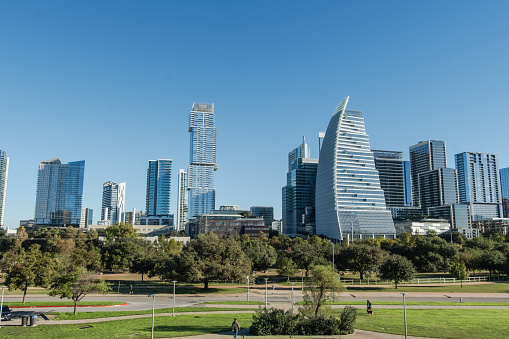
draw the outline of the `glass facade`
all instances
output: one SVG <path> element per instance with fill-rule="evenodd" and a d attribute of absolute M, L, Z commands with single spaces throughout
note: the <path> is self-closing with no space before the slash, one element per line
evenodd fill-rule
<path fill-rule="evenodd" d="M 122 183 L 118 184 L 115 182 L 110 181 L 103 184 L 102 205 L 102 212 L 101 217 L 102 221 L 109 221 L 111 225 L 117 223 L 125 222 L 125 197 L 126 183 Z"/>
<path fill-rule="evenodd" d="M 150 160 L 147 172 L 146 210 L 146 216 L 166 216 L 170 215 L 171 180 L 172 160 L 168 159 L 162 159 L 158 160 Z"/>
<path fill-rule="evenodd" d="M 426 141 L 422 141 L 417 144 L 412 146 L 409 148 L 410 158 L 410 165 L 412 192 L 413 207 L 420 207 L 421 205 L 419 200 L 421 195 L 420 196 L 418 181 L 419 174 L 436 169 L 446 167 L 446 158 L 445 141 L 433 140 L 428 140 Z"/>
<path fill-rule="evenodd" d="M 178 201 L 177 220 L 177 224 L 178 231 L 185 231 L 185 226 L 188 221 L 188 202 L 187 179 L 187 173 L 183 169 L 179 169 L 179 176 L 178 181 L 179 179 L 178 190 Z"/>
<path fill-rule="evenodd" d="M 418 178 L 419 182 L 420 202 L 422 208 L 445 205 L 446 204 L 454 204 L 458 202 L 456 171 L 450 168 L 440 168 L 419 174 Z"/>
<path fill-rule="evenodd" d="M 412 195 L 411 178 L 410 165 L 410 161 L 404 161 L 403 163 L 404 173 L 404 177 L 405 197 L 405 206 L 409 207 L 413 206 L 412 201 Z"/>
<path fill-rule="evenodd" d="M 498 166 L 497 155 L 493 154 L 474 152 L 464 152 L 455 155 L 455 159 L 458 176 L 458 189 L 460 202 L 469 203 L 472 221 L 485 220 L 489 218 L 499 218 L 503 216 L 502 207 L 502 200 Z"/>
<path fill-rule="evenodd" d="M 261 217 L 263 218 L 266 226 L 271 227 L 274 219 L 274 209 L 273 207 L 263 206 L 254 206 L 250 208 L 250 211 L 252 216 Z"/>
<path fill-rule="evenodd" d="M 500 169 L 500 180 L 501 192 L 503 208 L 503 212 L 504 218 L 509 218 L 509 168 L 502 168 L 504 169 Z"/>
<path fill-rule="evenodd" d="M 190 135 L 190 163 L 188 173 L 188 209 L 190 218 L 203 214 L 208 214 L 210 211 L 215 209 L 214 171 L 217 170 L 216 159 L 216 134 L 214 108 L 214 104 L 206 104 L 194 103 L 190 116 L 190 125 L 189 129 Z"/>
<path fill-rule="evenodd" d="M 40 225 L 57 226 L 61 227 L 68 226 L 72 226 L 79 227 L 81 216 L 83 185 L 85 161 L 70 162 L 67 164 L 62 164 L 60 159 L 52 159 L 48 161 L 44 161 L 39 164 L 35 213 L 36 224 Z"/>
<path fill-rule="evenodd" d="M 4 218 L 5 199 L 6 193 L 7 182 L 9 162 L 9 159 L 5 151 L 0 150 L 0 226 L 3 226 Z"/>
<path fill-rule="evenodd" d="M 378 170 L 380 183 L 382 189 L 384 193 L 385 201 L 387 207 L 401 207 L 405 206 L 405 187 L 404 183 L 405 179 L 404 174 L 404 165 L 402 152 L 390 151 L 373 150 L 375 164 L 375 168 Z"/>
<path fill-rule="evenodd" d="M 373 154 L 370 149 L 369 138 L 366 133 L 362 111 L 346 110 L 347 103 L 349 98 L 346 98 L 336 109 L 329 123 L 321 149 L 317 171 L 316 188 L 316 233 L 338 241 L 350 238 L 352 233 L 354 238 L 377 237 L 395 237 L 395 230 L 390 211 L 386 209 L 384 195 L 380 185 L 378 172 L 375 167 Z"/>

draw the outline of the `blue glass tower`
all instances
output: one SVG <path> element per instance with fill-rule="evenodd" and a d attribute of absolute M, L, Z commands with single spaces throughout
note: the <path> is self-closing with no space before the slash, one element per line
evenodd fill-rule
<path fill-rule="evenodd" d="M 206 214 L 215 209 L 214 171 L 217 170 L 216 159 L 216 133 L 214 109 L 214 104 L 207 104 L 193 103 L 192 111 L 190 113 L 190 123 L 189 127 L 190 137 L 190 162 L 188 174 L 188 217 L 192 218 L 198 215 Z"/>
<path fill-rule="evenodd" d="M 347 97 L 336 109 L 328 125 L 320 152 L 316 182 L 316 233 L 338 241 L 350 238 L 363 238 L 383 236 L 393 238 L 396 233 L 392 219 L 391 212 L 386 209 L 384 194 L 381 188 L 378 173 L 375 167 L 373 154 L 370 148 L 369 138 L 365 130 L 364 120 L 362 111 L 345 110 L 349 99 Z"/>
<path fill-rule="evenodd" d="M 6 152 L 1 150 L 0 151 L 0 226 L 4 225 L 3 224 L 4 213 L 5 201 L 5 197 L 7 182 L 8 171 L 9 163 L 9 159 Z"/>
<path fill-rule="evenodd" d="M 501 191 L 503 208 L 503 212 L 504 218 L 509 218 L 509 167 L 507 168 L 500 169 L 500 179 Z"/>
<path fill-rule="evenodd" d="M 51 159 L 48 161 L 44 161 L 39 164 L 35 213 L 36 224 L 40 225 L 57 226 L 61 227 L 68 226 L 74 226 L 79 227 L 81 217 L 83 185 L 85 161 L 70 162 L 67 164 L 62 164 L 60 159 Z"/>
<path fill-rule="evenodd" d="M 172 160 L 166 159 L 162 159 L 158 160 L 150 160 L 147 172 L 146 212 L 147 217 L 156 216 L 170 216 L 171 179 Z"/>

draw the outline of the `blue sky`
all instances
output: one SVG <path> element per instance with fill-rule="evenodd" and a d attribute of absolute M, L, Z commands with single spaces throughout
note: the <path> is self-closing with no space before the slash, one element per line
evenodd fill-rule
<path fill-rule="evenodd" d="M 408 158 L 408 147 L 422 140 L 437 139 L 446 140 L 449 166 L 454 168 L 453 155 L 465 151 L 498 153 L 500 167 L 509 167 L 509 153 L 506 133 L 509 120 L 509 40 L 508 1 L 115 1 L 5 1 L 0 2 L 0 148 L 9 153 L 10 165 L 6 200 L 5 225 L 17 228 L 20 219 L 33 218 L 38 162 L 58 157 L 64 162 L 86 160 L 83 206 L 93 208 L 95 220 L 99 219 L 103 183 L 107 181 L 127 182 L 126 209 L 145 209 L 146 168 L 150 159 L 174 159 L 172 209 L 176 214 L 177 169 L 187 168 L 189 159 L 188 115 L 194 101 L 215 103 L 217 135 L 216 205 L 236 204 L 246 209 L 254 205 L 274 206 L 276 217 L 281 218 L 281 187 L 286 184 L 287 155 L 306 135 L 313 157 L 318 157 L 318 132 L 325 130 L 336 105 L 347 96 L 351 96 L 349 108 L 363 110 L 372 149 L 402 150 Z"/>

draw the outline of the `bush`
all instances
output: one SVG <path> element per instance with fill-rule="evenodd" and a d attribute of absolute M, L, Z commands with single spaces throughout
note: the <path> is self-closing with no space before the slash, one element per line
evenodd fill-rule
<path fill-rule="evenodd" d="M 279 335 L 292 335 L 296 334 L 305 335 L 334 335 L 349 334 L 354 332 L 354 327 L 357 313 L 355 308 L 346 306 L 339 318 L 321 316 L 308 318 L 301 315 L 294 315 L 289 311 L 285 312 L 279 309 L 272 309 L 270 310 L 264 309 L 257 311 L 253 318 L 253 322 L 250 329 L 251 334 L 260 336 Z"/>

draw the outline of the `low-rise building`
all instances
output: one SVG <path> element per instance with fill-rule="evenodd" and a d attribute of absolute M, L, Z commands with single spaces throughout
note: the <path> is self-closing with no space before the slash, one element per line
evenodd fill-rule
<path fill-rule="evenodd" d="M 441 219 L 423 219 L 418 221 L 407 220 L 399 221 L 395 220 L 394 222 L 396 230 L 396 235 L 399 237 L 404 231 L 413 235 L 426 235 L 429 231 L 433 231 L 439 234 L 444 233 L 450 231 L 450 224 L 448 221 Z"/>

